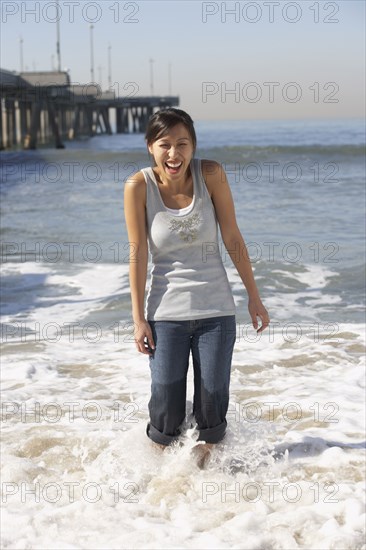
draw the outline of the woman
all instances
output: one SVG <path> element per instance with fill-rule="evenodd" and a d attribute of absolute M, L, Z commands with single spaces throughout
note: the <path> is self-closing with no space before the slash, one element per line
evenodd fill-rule
<path fill-rule="evenodd" d="M 248 307 L 254 328 L 261 333 L 269 324 L 268 314 L 261 301 L 244 241 L 236 222 L 233 200 L 224 170 L 218 162 L 195 159 L 196 137 L 192 119 L 187 113 L 179 109 L 168 108 L 155 113 L 149 120 L 145 136 L 148 149 L 154 160 L 154 167 L 142 169 L 126 181 L 124 201 L 125 216 L 129 239 L 134 251 L 130 264 L 130 283 L 136 346 L 139 352 L 148 355 L 151 373 L 151 398 L 149 402 L 150 421 L 147 426 L 147 434 L 150 439 L 164 448 L 178 438 L 186 412 L 186 382 L 190 352 L 192 354 L 194 377 L 194 392 L 193 411 L 199 432 L 200 447 L 208 449 L 224 438 L 229 397 L 229 385 L 232 354 L 236 336 L 235 305 L 225 269 L 222 262 L 218 242 L 218 222 L 224 244 L 246 288 L 249 298 Z M 148 260 L 148 242 L 152 260 L 151 283 L 144 311 L 144 300 Z M 262 321 L 259 329 L 257 317 Z"/>

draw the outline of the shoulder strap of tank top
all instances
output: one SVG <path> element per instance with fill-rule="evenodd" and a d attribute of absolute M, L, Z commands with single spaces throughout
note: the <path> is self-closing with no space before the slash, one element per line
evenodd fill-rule
<path fill-rule="evenodd" d="M 200 196 L 204 201 L 209 200 L 211 201 L 206 184 L 203 174 L 202 169 L 202 160 L 197 158 L 198 159 L 194 158 L 196 159 L 193 159 L 193 168 L 195 175 L 196 183 L 197 181 L 198 192 Z"/>
<path fill-rule="evenodd" d="M 144 175 L 145 179 L 145 182 L 147 179 L 151 179 L 151 168 L 149 167 L 145 167 L 147 168 L 142 168 L 141 171 Z"/>
<path fill-rule="evenodd" d="M 202 178 L 201 165 L 201 160 L 197 158 L 193 158 L 191 164 L 191 168 L 193 172 L 192 176 L 194 177 L 196 184 L 196 194 L 200 197 L 204 196 L 203 195 L 203 190 L 202 186 L 204 183 Z"/>
<path fill-rule="evenodd" d="M 161 206 L 161 201 L 159 189 L 158 189 L 154 179 L 154 175 L 153 171 L 151 167 L 147 167 L 140 170 L 144 176 L 146 184 L 147 202 L 147 208 L 150 209 L 152 208 L 158 211 Z"/>

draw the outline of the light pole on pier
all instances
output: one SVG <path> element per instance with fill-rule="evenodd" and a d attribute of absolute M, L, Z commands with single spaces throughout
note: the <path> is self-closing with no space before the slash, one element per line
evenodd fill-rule
<path fill-rule="evenodd" d="M 91 73 L 91 83 L 95 82 L 94 81 L 94 60 L 93 41 L 93 31 L 94 27 L 91 23 L 90 28 L 90 61 L 91 65 L 90 69 Z"/>
<path fill-rule="evenodd" d="M 23 40 L 22 36 L 19 37 L 20 51 L 20 72 L 23 72 Z"/>
<path fill-rule="evenodd" d="M 154 91 L 153 74 L 153 65 L 154 61 L 151 57 L 150 60 L 150 92 L 152 97 L 154 95 Z"/>
<path fill-rule="evenodd" d="M 60 43 L 60 20 L 61 14 L 60 16 L 59 0 L 57 0 L 57 37 L 56 50 L 57 56 L 58 72 L 61 72 L 61 62 Z"/>
<path fill-rule="evenodd" d="M 110 90 L 112 86 L 111 66 L 111 46 L 109 43 L 108 48 L 108 89 Z"/>
<path fill-rule="evenodd" d="M 171 62 L 169 62 L 168 69 L 168 95 L 171 96 L 172 94 L 172 81 L 171 66 Z"/>

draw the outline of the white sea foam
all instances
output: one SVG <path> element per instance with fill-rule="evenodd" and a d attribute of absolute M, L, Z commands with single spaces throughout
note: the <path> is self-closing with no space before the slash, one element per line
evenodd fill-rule
<path fill-rule="evenodd" d="M 214 450 L 205 470 L 197 466 L 191 454 L 198 433 L 188 425 L 181 446 L 174 446 L 161 453 L 145 435 L 150 385 L 148 359 L 136 352 L 126 314 L 121 314 L 121 330 L 117 332 L 113 325 L 120 315 L 110 305 L 115 296 L 128 301 L 127 266 L 95 265 L 70 276 L 43 265 L 27 263 L 6 265 L 5 274 L 19 276 L 18 292 L 24 296 L 22 309 L 7 308 L 3 320 L 8 327 L 3 359 L 3 454 L 2 459 L 3 505 L 2 548 L 214 548 L 281 549 L 296 548 L 361 550 L 364 546 L 364 381 L 362 365 L 366 326 L 352 323 L 339 323 L 336 332 L 323 325 L 315 332 L 316 308 L 327 308 L 326 281 L 333 275 L 326 269 L 302 267 L 303 292 L 278 292 L 265 303 L 282 324 L 256 338 L 255 330 L 239 322 L 233 361 L 227 437 Z M 36 337 L 36 324 L 56 323 L 62 327 L 68 323 L 80 323 L 72 341 L 67 332 L 58 339 Z M 27 303 L 26 285 L 32 285 L 31 274 L 41 275 L 43 287 L 52 290 L 49 294 L 41 293 L 34 303 Z M 102 333 L 97 341 L 82 333 L 82 326 L 98 318 Z M 304 325 L 284 327 L 284 322 L 301 310 Z M 192 368 L 188 375 L 187 414 L 192 411 Z M 12 327 L 23 322 L 33 332 L 12 334 Z M 314 288 L 309 305 L 298 301 L 305 297 L 307 286 Z"/>

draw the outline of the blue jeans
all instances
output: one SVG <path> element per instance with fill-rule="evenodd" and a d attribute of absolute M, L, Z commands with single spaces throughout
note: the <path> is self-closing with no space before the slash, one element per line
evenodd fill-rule
<path fill-rule="evenodd" d="M 168 445 L 177 439 L 181 432 L 181 426 L 186 416 L 186 385 L 190 353 L 192 352 L 194 380 L 193 412 L 199 431 L 199 440 L 209 443 L 217 443 L 224 437 L 227 425 L 226 416 L 229 400 L 229 391 L 231 364 L 234 344 L 236 339 L 236 326 L 235 315 L 183 321 L 149 321 L 155 344 L 155 350 L 149 361 L 151 376 L 151 398 L 148 405 L 150 417 L 146 433 L 154 442 L 164 445 Z"/>

